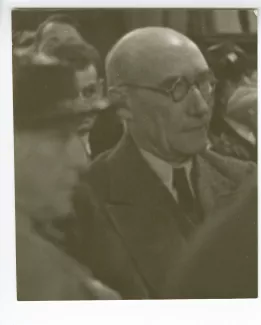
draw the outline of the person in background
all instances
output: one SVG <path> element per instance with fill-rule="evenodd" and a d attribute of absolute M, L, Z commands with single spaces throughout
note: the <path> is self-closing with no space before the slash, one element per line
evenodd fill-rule
<path fill-rule="evenodd" d="M 82 123 L 89 114 L 93 115 L 92 106 L 79 99 L 78 90 L 75 86 L 75 71 L 73 67 L 60 62 L 57 58 L 49 57 L 42 53 L 30 50 L 24 51 L 14 48 L 13 53 L 13 83 L 15 182 L 16 245 L 17 281 L 17 298 L 24 301 L 51 300 L 119 299 L 119 295 L 95 279 L 88 268 L 82 266 L 71 257 L 64 243 L 65 232 L 55 225 L 62 222 L 70 227 L 73 222 L 70 216 L 72 211 L 71 195 L 77 183 L 79 170 L 85 169 L 88 163 L 82 143 L 78 135 L 78 131 Z M 98 103 L 92 103 L 96 111 Z"/>
<path fill-rule="evenodd" d="M 103 69 L 100 55 L 96 49 L 90 44 L 85 41 L 79 32 L 77 23 L 68 16 L 66 15 L 52 15 L 41 24 L 36 32 L 35 41 L 34 45 L 36 50 L 58 58 L 63 61 L 69 63 L 75 67 L 76 71 L 75 77 L 77 88 L 81 97 L 85 102 L 86 105 L 91 105 L 92 101 L 99 99 L 102 101 L 99 105 L 101 109 L 100 112 L 108 107 L 108 102 L 103 95 Z M 87 120 L 82 124 L 80 132 L 82 140 L 85 145 L 87 156 L 91 159 L 93 154 L 90 142 L 90 129 L 89 124 L 94 125 L 96 119 L 99 114 L 95 113 L 95 115 Z"/>
<path fill-rule="evenodd" d="M 169 288 L 175 280 L 175 271 L 179 263 L 179 256 L 187 242 L 199 231 L 205 222 L 215 216 L 216 212 L 222 209 L 226 210 L 228 201 L 233 202 L 235 193 L 248 175 L 252 175 L 256 169 L 255 164 L 228 157 L 224 157 L 206 149 L 208 142 L 208 132 L 215 81 L 204 57 L 196 45 L 185 36 L 169 28 L 149 27 L 135 30 L 122 37 L 113 47 L 106 58 L 106 74 L 110 99 L 119 109 L 119 113 L 124 124 L 124 134 L 120 142 L 111 150 L 99 156 L 83 174 L 74 196 L 74 206 L 79 228 L 79 258 L 92 268 L 93 272 L 104 282 L 119 292 L 124 299 L 163 299 L 169 296 Z M 88 186 L 92 186 L 94 198 L 86 194 Z M 225 193 L 227 201 L 222 200 Z"/>
<path fill-rule="evenodd" d="M 76 70 L 76 81 L 78 90 L 80 95 L 88 106 L 94 100 L 101 99 L 102 103 L 99 104 L 100 110 L 98 115 L 96 112 L 93 118 L 86 121 L 86 128 L 83 122 L 80 133 L 85 144 L 87 156 L 92 159 L 100 153 L 109 149 L 115 145 L 119 140 L 122 134 L 122 126 L 115 109 L 104 97 L 103 84 L 103 66 L 100 55 L 95 48 L 84 40 L 79 31 L 78 25 L 69 17 L 65 15 L 55 15 L 50 17 L 41 24 L 36 33 L 35 40 L 35 44 L 36 50 L 58 58 L 75 66 Z M 89 128 L 88 123 L 93 123 L 93 128 Z"/>
<path fill-rule="evenodd" d="M 246 53 L 236 45 L 229 42 L 211 46 L 206 53 L 206 58 L 218 81 L 215 93 L 215 101 L 213 110 L 213 114 L 210 126 L 210 138 L 212 142 L 212 149 L 224 155 L 233 156 L 239 159 L 257 161 L 257 83 L 253 82 L 249 68 L 248 59 Z"/>

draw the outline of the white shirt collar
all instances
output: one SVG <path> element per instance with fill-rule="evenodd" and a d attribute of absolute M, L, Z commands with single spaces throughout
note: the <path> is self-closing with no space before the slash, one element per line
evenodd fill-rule
<path fill-rule="evenodd" d="M 184 163 L 177 165 L 173 163 L 174 164 L 171 164 L 157 157 L 149 152 L 142 149 L 140 149 L 141 154 L 148 163 L 152 169 L 157 175 L 161 180 L 166 187 L 172 192 L 173 190 L 172 183 L 173 185 L 173 169 L 178 168 L 185 168 L 185 171 L 192 193 L 194 193 L 194 190 L 192 186 L 191 180 L 192 160 L 187 161 Z"/>

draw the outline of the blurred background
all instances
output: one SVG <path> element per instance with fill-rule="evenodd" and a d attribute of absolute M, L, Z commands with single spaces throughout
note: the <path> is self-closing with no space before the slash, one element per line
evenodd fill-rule
<path fill-rule="evenodd" d="M 13 10 L 12 19 L 13 32 L 28 30 L 34 30 L 43 21 L 49 16 L 56 13 L 64 13 L 69 15 L 79 23 L 81 33 L 88 41 L 97 47 L 103 58 L 111 47 L 122 35 L 135 28 L 146 26 L 161 26 L 170 27 L 188 36 L 196 42 L 203 51 L 212 44 L 216 44 L 224 40 L 229 39 L 237 44 L 246 51 L 254 68 L 257 66 L 257 10 L 251 9 L 170 9 L 166 8 L 162 9 L 100 9 L 42 9 L 19 9 Z"/>

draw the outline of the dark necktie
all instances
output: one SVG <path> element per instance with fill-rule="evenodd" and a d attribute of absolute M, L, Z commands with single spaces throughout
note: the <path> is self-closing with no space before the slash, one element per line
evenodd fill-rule
<path fill-rule="evenodd" d="M 178 204 L 181 210 L 186 216 L 189 222 L 194 224 L 195 225 L 199 223 L 200 219 L 197 199 L 193 196 L 188 180 L 185 170 L 185 168 L 179 168 L 173 170 L 173 186 L 176 190 L 178 195 Z"/>

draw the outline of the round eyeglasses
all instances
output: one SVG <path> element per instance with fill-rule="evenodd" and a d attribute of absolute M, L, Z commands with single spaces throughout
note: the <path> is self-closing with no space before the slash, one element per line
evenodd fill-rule
<path fill-rule="evenodd" d="M 190 82 L 187 78 L 183 76 L 176 79 L 173 83 L 172 87 L 168 89 L 164 89 L 164 88 L 147 85 L 136 84 L 132 83 L 124 83 L 119 86 L 124 86 L 134 88 L 146 89 L 170 96 L 174 102 L 179 102 L 183 100 L 187 95 L 191 89 L 195 88 L 199 90 L 199 91 L 202 96 L 207 102 L 211 100 L 215 89 L 216 84 L 216 80 L 211 73 L 208 77 L 204 76 L 205 77 L 198 77 L 194 82 Z"/>

